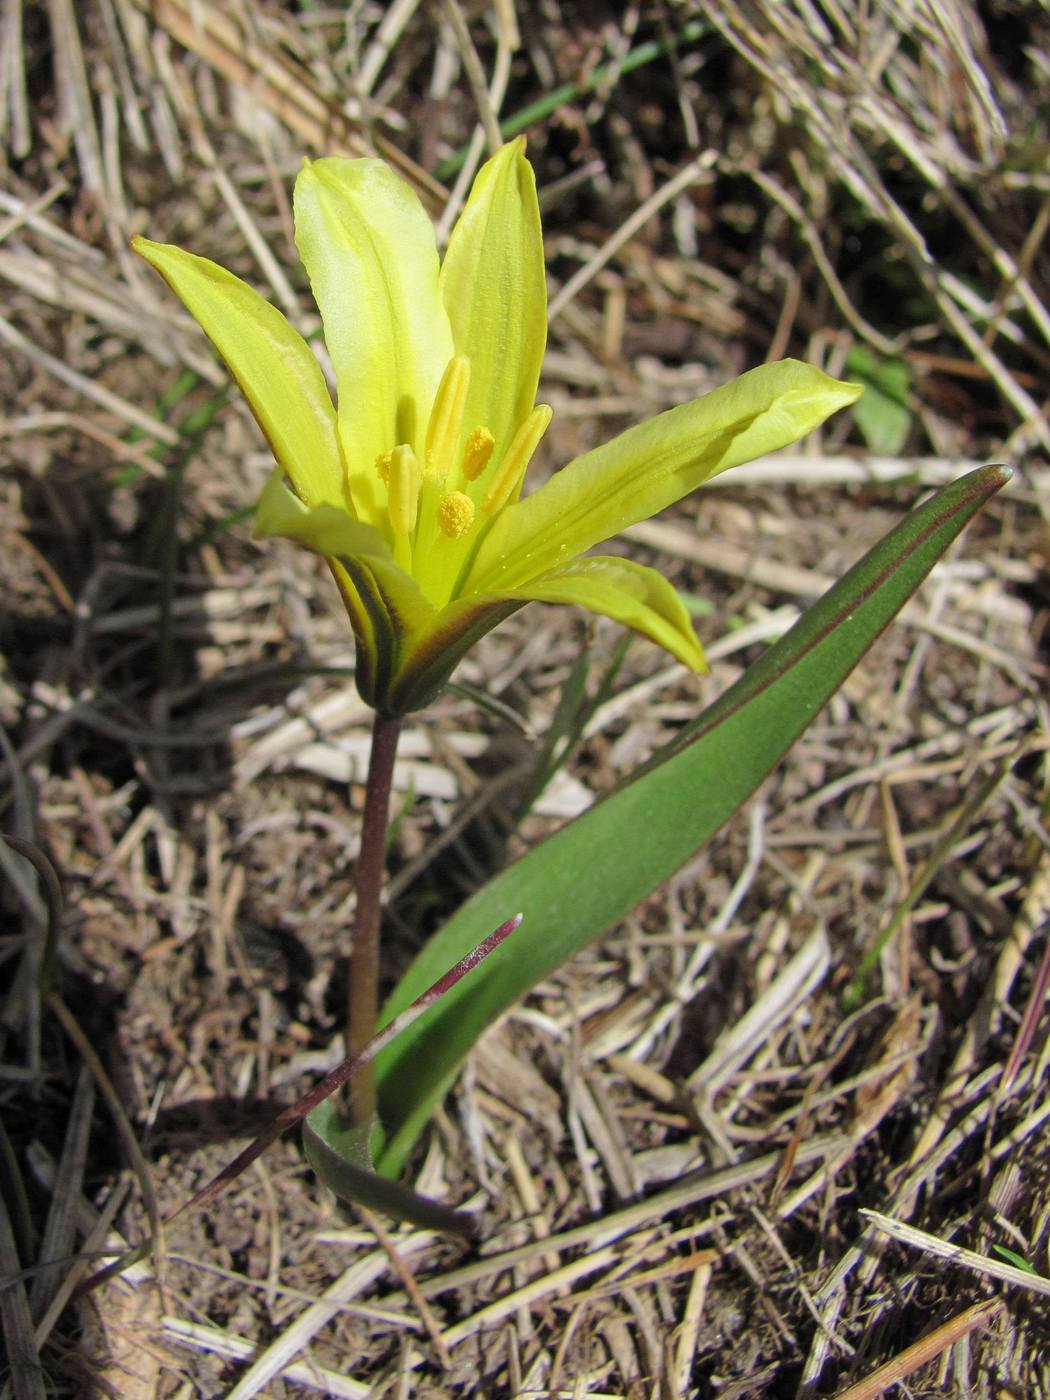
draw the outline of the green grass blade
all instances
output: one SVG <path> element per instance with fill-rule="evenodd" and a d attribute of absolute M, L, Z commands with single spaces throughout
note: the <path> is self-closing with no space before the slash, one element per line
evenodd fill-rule
<path fill-rule="evenodd" d="M 544 120 L 560 108 L 582 96 L 595 91 L 663 55 L 681 48 L 711 33 L 714 27 L 709 21 L 692 20 L 687 22 L 678 30 L 661 39 L 644 42 L 613 62 L 600 65 L 578 83 L 567 83 L 542 95 L 524 107 L 500 120 L 500 132 L 504 141 L 508 141 L 537 122 Z M 469 146 L 465 145 L 440 163 L 435 173 L 442 182 L 457 173 L 464 163 Z"/>
<path fill-rule="evenodd" d="M 480 970 L 469 988 L 454 988 L 395 1041 L 377 1060 L 377 1093 L 387 1140 L 377 1167 L 395 1175 L 461 1061 L 482 1031 L 531 987 L 617 921 L 685 862 L 746 800 L 820 710 L 976 511 L 1010 478 L 1006 467 L 985 467 L 948 486 L 910 514 L 835 585 L 727 691 L 637 776 L 482 887 L 425 947 L 384 1009 L 383 1021 L 391 1019 L 513 907 L 525 911 L 521 932 L 500 962 Z"/>

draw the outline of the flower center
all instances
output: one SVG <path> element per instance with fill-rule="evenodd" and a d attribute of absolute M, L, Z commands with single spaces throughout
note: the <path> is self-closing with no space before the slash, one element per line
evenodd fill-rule
<path fill-rule="evenodd" d="M 551 419 L 551 408 L 538 404 L 518 428 L 496 466 L 491 465 L 498 446 L 489 427 L 475 425 L 464 435 L 464 422 L 471 377 L 470 358 L 461 355 L 450 358 L 438 385 L 425 433 L 422 464 L 406 442 L 378 456 L 375 469 L 387 487 L 387 510 L 396 562 L 415 576 L 421 587 L 436 602 L 447 602 L 476 530 L 516 499 L 529 462 Z"/>

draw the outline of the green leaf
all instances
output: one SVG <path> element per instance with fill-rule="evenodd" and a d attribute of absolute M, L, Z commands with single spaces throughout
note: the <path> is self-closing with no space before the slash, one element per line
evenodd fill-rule
<path fill-rule="evenodd" d="M 731 687 L 640 774 L 486 884 L 423 949 L 383 1011 L 383 1021 L 393 1017 L 512 907 L 524 910 L 525 919 L 513 946 L 497 964 L 481 969 L 468 992 L 456 987 L 377 1058 L 379 1114 L 388 1138 L 377 1167 L 394 1176 L 463 1059 L 482 1031 L 536 983 L 620 919 L 690 857 L 752 793 L 839 686 L 980 506 L 1010 478 L 1008 468 L 987 466 L 950 485 L 915 510 L 861 560 Z"/>
<path fill-rule="evenodd" d="M 513 826 L 517 828 L 580 741 L 587 726 L 598 709 L 611 698 L 615 681 L 626 655 L 630 638 L 622 635 L 592 694 L 587 694 L 587 683 L 592 663 L 591 653 L 585 648 L 580 651 L 561 689 L 555 712 L 542 738 L 542 742 L 533 759 L 530 775 L 522 788 L 515 807 Z"/>
<path fill-rule="evenodd" d="M 897 456 L 903 448 L 910 431 L 912 415 L 907 403 L 912 381 L 907 362 L 898 359 L 880 360 L 864 347 L 856 346 L 847 353 L 846 372 L 865 385 L 865 392 L 853 407 L 854 418 L 868 448 L 879 455 Z"/>
<path fill-rule="evenodd" d="M 1042 1277 L 1035 1268 L 1017 1252 L 1001 1244 L 994 1244 L 992 1252 L 1000 1256 L 1016 1268 L 1035 1277 Z"/>
<path fill-rule="evenodd" d="M 329 1099 L 318 1105 L 304 1122 L 302 1138 L 306 1157 L 319 1179 L 340 1198 L 381 1212 L 399 1220 L 407 1220 L 422 1228 L 471 1237 L 476 1233 L 476 1223 L 470 1215 L 418 1194 L 407 1187 L 377 1174 L 371 1165 L 368 1144 L 371 1126 L 352 1127 L 343 1123 L 333 1101 Z"/>

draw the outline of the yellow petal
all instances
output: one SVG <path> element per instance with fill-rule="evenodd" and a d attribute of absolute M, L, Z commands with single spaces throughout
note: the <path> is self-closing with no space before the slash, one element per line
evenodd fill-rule
<path fill-rule="evenodd" d="M 546 340 L 546 288 L 541 227 L 533 172 L 524 154 L 523 137 L 500 149 L 479 171 L 466 205 L 452 233 L 441 271 L 441 291 L 451 324 L 457 354 L 469 356 L 472 374 L 464 420 L 465 432 L 481 427 L 491 430 L 496 447 L 487 469 L 494 473 L 514 433 L 533 407 Z"/>
<path fill-rule="evenodd" d="M 357 513 L 369 523 L 379 524 L 385 510 L 386 492 L 373 467 L 378 456 L 405 442 L 423 459 L 425 430 L 436 388 L 452 353 L 452 332 L 438 289 L 438 261 L 433 226 L 414 192 L 382 160 L 329 157 L 306 164 L 296 180 L 294 204 L 297 244 L 321 314 L 338 386 L 338 428 Z"/>
<path fill-rule="evenodd" d="M 258 503 L 253 531 L 257 539 L 276 535 L 292 539 L 325 556 L 354 555 L 390 559 L 390 547 L 378 530 L 349 516 L 346 511 L 325 503 L 310 508 L 288 489 L 283 480 L 283 474 L 279 468 L 271 473 Z"/>
<path fill-rule="evenodd" d="M 335 430 L 335 413 L 321 370 L 309 346 L 283 315 L 243 281 L 211 261 L 178 248 L 135 237 L 132 245 L 165 279 L 215 345 L 242 390 L 275 455 L 301 499 L 309 505 L 327 504 L 346 509 L 343 471 Z"/>
<path fill-rule="evenodd" d="M 435 617 L 435 610 L 423 597 L 414 579 L 394 562 L 389 545 L 375 528 L 352 519 L 343 512 L 324 505 L 307 510 L 282 484 L 278 474 L 273 473 L 259 501 L 254 532 L 257 537 L 277 535 L 294 540 L 327 557 L 339 559 L 357 581 L 349 561 L 363 562 L 375 578 L 386 608 L 404 633 L 424 630 Z"/>
<path fill-rule="evenodd" d="M 656 571 L 625 559 L 597 556 L 576 560 L 564 569 L 551 571 L 527 586 L 498 595 L 469 595 L 456 599 L 439 612 L 425 630 L 413 636 L 401 653 L 400 666 L 387 691 L 388 707 L 396 711 L 413 710 L 429 703 L 460 661 L 477 640 L 530 600 L 575 604 L 622 623 L 659 644 L 694 671 L 707 671 L 706 662 L 684 606 L 672 586 Z"/>
<path fill-rule="evenodd" d="M 622 623 L 657 643 L 694 671 L 707 671 L 707 665 L 687 612 L 677 593 L 664 577 L 653 569 L 626 559 L 604 556 L 591 556 L 542 575 L 525 586 L 507 591 L 506 596 L 520 599 L 574 604 Z"/>
<path fill-rule="evenodd" d="M 478 551 L 461 592 L 507 592 L 567 563 L 587 549 L 678 500 L 717 473 L 776 450 L 800 438 L 859 395 L 860 386 L 838 381 L 799 361 L 787 360 L 754 369 L 702 398 L 670 410 L 623 433 L 612 442 L 575 459 L 535 493 L 517 502 L 497 517 Z"/>

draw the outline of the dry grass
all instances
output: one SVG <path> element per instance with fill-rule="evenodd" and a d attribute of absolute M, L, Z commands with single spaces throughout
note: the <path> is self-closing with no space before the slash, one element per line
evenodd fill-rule
<path fill-rule="evenodd" d="M 7 0 L 0 23 L 0 230 L 4 616 L 0 690 L 7 831 L 48 850 L 66 889 L 57 985 L 37 993 L 43 909 L 26 868 L 0 845 L 9 925 L 2 941 L 0 1307 L 12 1395 L 871 1396 L 905 1376 L 912 1395 L 1050 1395 L 1045 1282 L 986 1269 L 1002 1245 L 1048 1275 L 1045 989 L 1050 870 L 1047 834 L 1047 227 L 1046 112 L 1032 97 L 1050 73 L 1050 21 L 1034 7 L 979 11 L 972 4 L 848 7 L 738 0 L 730 4 L 302 4 L 193 0 Z M 268 453 L 195 328 L 126 245 L 138 230 L 210 254 L 254 281 L 306 330 L 315 323 L 290 244 L 288 186 L 303 153 L 378 149 L 414 179 L 446 229 L 496 119 L 567 83 L 575 88 L 528 128 L 545 207 L 554 314 L 544 393 L 557 411 L 546 465 L 768 357 L 794 352 L 838 372 L 855 343 L 908 364 L 912 385 L 906 454 L 873 460 L 844 420 L 790 459 L 744 469 L 631 535 L 629 546 L 711 606 L 698 621 L 715 664 L 702 686 L 638 643 L 579 750 L 519 830 L 506 823 L 569 669 L 585 646 L 602 669 L 616 633 L 537 606 L 505 623 L 461 668 L 497 704 L 485 709 L 453 690 L 407 727 L 388 937 L 391 978 L 439 919 L 506 854 L 592 801 L 717 692 L 927 486 L 991 457 L 1017 463 L 1017 484 L 976 523 L 750 807 L 664 890 L 484 1037 L 416 1161 L 420 1189 L 472 1204 L 485 1223 L 479 1250 L 341 1213 L 285 1142 L 208 1214 L 178 1222 L 159 1257 L 79 1302 L 69 1293 L 117 1232 L 137 1241 L 338 1052 L 340 989 L 368 720 L 347 679 L 353 652 L 324 575 L 295 551 L 252 545 L 240 520 L 267 475 Z M 842 998 L 861 956 L 890 928 L 877 986 L 852 1016 Z M 901 1245 L 865 1208 L 915 1229 Z M 466 146 L 464 174 L 433 175 Z"/>

